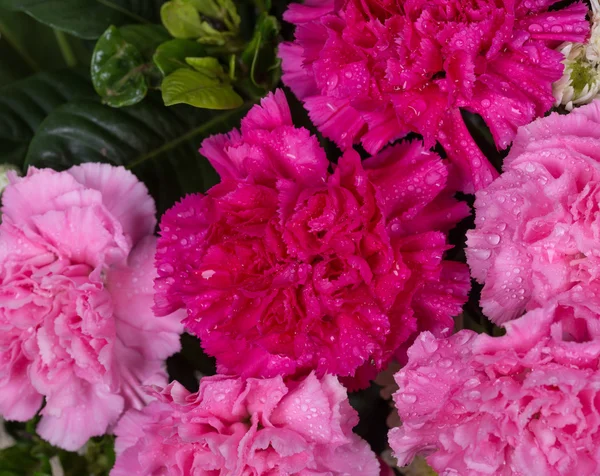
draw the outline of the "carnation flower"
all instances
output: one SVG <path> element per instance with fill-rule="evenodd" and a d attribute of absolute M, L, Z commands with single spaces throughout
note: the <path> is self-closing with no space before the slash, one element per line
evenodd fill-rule
<path fill-rule="evenodd" d="M 389 142 L 413 132 L 421 134 L 428 149 L 438 140 L 459 172 L 463 190 L 468 191 L 485 187 L 497 174 L 471 137 L 461 116 L 461 109 L 479 114 L 488 125 L 499 149 L 505 149 L 514 137 L 517 128 L 544 114 L 553 105 L 552 83 L 561 78 L 563 54 L 553 49 L 562 41 L 583 42 L 589 31 L 585 4 L 576 3 L 556 11 L 547 10 L 556 1 L 532 0 L 506 2 L 454 0 L 450 2 L 370 0 L 311 0 L 303 5 L 292 4 L 283 18 L 297 26 L 295 41 L 280 47 L 284 73 L 283 80 L 305 104 L 311 118 L 324 135 L 332 139 L 344 150 L 359 141 L 369 153 L 376 153 Z"/>
<path fill-rule="evenodd" d="M 142 407 L 146 400 L 140 392 L 140 384 L 167 383 L 162 361 L 179 349 L 180 317 L 156 318 L 152 312 L 155 244 L 155 206 L 144 185 L 123 168 L 100 164 L 86 164 L 61 172 L 30 167 L 26 178 L 11 177 L 11 183 L 4 192 L 0 238 L 0 415 L 9 420 L 25 421 L 33 417 L 45 401 L 37 431 L 44 439 L 67 450 L 77 450 L 89 437 L 104 434 L 127 407 Z"/>
<path fill-rule="evenodd" d="M 553 91 L 556 106 L 563 104 L 568 111 L 572 110 L 575 105 L 587 104 L 597 97 L 600 90 L 600 5 L 598 0 L 591 0 L 592 12 L 592 23 L 591 36 L 585 44 L 568 42 L 564 43 L 559 49 L 564 56 L 563 62 L 565 66 L 562 78 L 553 84 Z"/>
<path fill-rule="evenodd" d="M 564 105 L 566 110 L 570 111 L 577 105 L 587 104 L 597 97 L 600 90 L 600 71 L 597 64 L 588 60 L 586 56 L 586 46 L 581 44 L 565 43 L 560 50 L 565 57 L 564 61 L 565 69 L 562 78 L 553 84 L 553 92 L 555 99 L 555 105 Z"/>
<path fill-rule="evenodd" d="M 449 338 L 437 339 L 429 333 L 423 333 L 409 350 L 409 364 L 395 376 L 400 388 L 394 397 L 403 426 L 390 430 L 389 441 L 401 465 L 407 463 L 417 454 L 427 455 L 427 462 L 442 475 L 479 476 L 525 476 L 600 475 L 600 371 L 597 366 L 600 355 L 600 331 L 598 316 L 582 316 L 572 308 L 552 306 L 531 311 L 521 319 L 506 324 L 507 333 L 504 337 L 496 338 L 464 330 Z"/>
<path fill-rule="evenodd" d="M 217 358 L 219 372 L 246 376 L 305 375 L 315 368 L 319 377 L 326 373 L 353 377 L 360 367 L 359 379 L 363 383 L 420 329 L 429 329 L 438 334 L 452 329 L 451 317 L 459 312 L 469 288 L 469 276 L 462 264 L 442 260 L 447 245 L 445 232 L 469 211 L 465 204 L 456 201 L 444 189 L 448 171 L 438 156 L 424 150 L 419 142 L 401 144 L 362 163 L 356 151 L 347 150 L 331 174 L 327 171 L 329 164 L 316 138 L 306 130 L 293 127 L 287 102 L 281 90 L 250 110 L 239 131 L 206 139 L 201 150 L 220 174 L 223 181 L 205 195 L 189 195 L 163 216 L 157 252 L 156 309 L 161 315 L 184 307 L 187 311 L 186 327 L 200 338 L 205 351 Z"/>
<path fill-rule="evenodd" d="M 525 311 L 539 307 L 556 297 L 561 302 L 585 306 L 600 314 L 600 210 L 598 206 L 600 185 L 600 101 L 574 110 L 570 115 L 553 114 L 521 129 L 505 162 L 503 175 L 475 197 L 476 228 L 467 234 L 467 258 L 474 278 L 485 284 L 482 293 L 481 304 L 485 314 L 498 324 L 519 316 Z"/>
<path fill-rule="evenodd" d="M 197 474 L 232 475 L 344 475 L 379 476 L 379 463 L 366 442 L 351 431 L 358 422 L 358 414 L 350 407 L 344 387 L 331 374 L 318 379 L 313 373 L 302 380 L 284 382 L 281 376 L 269 379 L 244 379 L 218 375 L 201 379 L 198 393 L 191 394 L 175 381 L 156 395 L 157 399 L 141 411 L 131 410 L 120 421 L 116 429 L 116 463 L 111 475 L 118 476 L 157 474 L 172 476 Z"/>

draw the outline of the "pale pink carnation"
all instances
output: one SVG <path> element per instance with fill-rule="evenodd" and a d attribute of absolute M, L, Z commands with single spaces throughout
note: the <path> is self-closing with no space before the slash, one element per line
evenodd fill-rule
<path fill-rule="evenodd" d="M 517 128 L 544 114 L 553 104 L 552 83 L 562 77 L 562 53 L 552 49 L 563 41 L 582 42 L 588 34 L 587 7 L 582 3 L 576 3 L 556 11 L 547 10 L 556 0 L 518 0 L 511 2 L 453 0 L 441 2 L 418 0 L 407 2 L 388 0 L 310 0 L 302 4 L 292 4 L 284 16 L 286 20 L 297 25 L 294 42 L 279 46 L 283 63 L 283 80 L 305 104 L 311 118 L 324 135 L 332 139 L 344 150 L 360 142 L 369 153 L 375 154 L 389 142 L 413 132 L 422 134 L 427 149 L 439 141 L 459 173 L 462 189 L 469 191 L 487 186 L 497 174 L 471 137 L 461 116 L 461 109 L 479 114 L 488 125 L 499 149 L 505 149 L 512 140 Z"/>
<path fill-rule="evenodd" d="M 85 164 L 62 172 L 30 167 L 26 178 L 13 176 L 2 197 L 2 222 L 0 226 L 0 415 L 9 420 L 25 421 L 33 417 L 45 401 L 37 431 L 44 439 L 64 449 L 76 450 L 92 436 L 104 434 L 127 407 L 139 408 L 146 403 L 139 384 L 167 383 L 162 361 L 179 349 L 180 316 L 157 318 L 152 311 L 155 243 L 155 206 L 144 185 L 125 169 L 104 164 Z"/>
<path fill-rule="evenodd" d="M 403 425 L 390 431 L 389 441 L 400 465 L 408 463 L 418 454 L 427 455 L 427 461 L 440 475 L 481 476 L 567 476 L 600 474 L 600 371 L 597 364 L 600 354 L 600 320 L 596 314 L 580 315 L 578 309 L 554 306 L 532 310 L 522 318 L 506 324 L 507 336 L 496 338 L 464 330 L 449 338 L 437 339 L 429 333 L 423 333 L 409 350 L 409 363 L 395 377 L 400 388 L 394 397 Z"/>
<path fill-rule="evenodd" d="M 203 195 L 189 195 L 163 216 L 157 254 L 156 309 L 161 315 L 184 307 L 189 315 L 184 325 L 201 339 L 203 348 L 217 359 L 219 372 L 247 376 L 304 375 L 316 368 L 318 375 L 356 376 L 364 385 L 417 330 L 429 329 L 439 335 L 453 328 L 452 316 L 458 314 L 470 285 L 467 271 L 463 264 L 442 260 L 448 247 L 445 232 L 469 212 L 465 204 L 455 201 L 444 188 L 448 172 L 438 155 L 424 150 L 419 142 L 403 143 L 363 162 L 354 150 L 347 151 L 330 174 L 324 151 L 306 129 L 294 128 L 284 94 L 280 90 L 253 108 L 242 122 L 241 130 L 206 139 L 201 150 L 220 174 L 223 181 Z"/>
<path fill-rule="evenodd" d="M 280 376 L 269 379 L 244 379 L 219 375 L 201 378 L 199 392 L 191 394 L 175 381 L 156 395 L 157 399 L 141 411 L 131 410 L 120 421 L 116 429 L 116 464 L 110 475 L 121 476 L 159 474 L 164 476 L 211 475 L 296 475 L 301 476 L 336 475 L 379 476 L 379 463 L 366 442 L 351 431 L 358 422 L 358 415 L 350 406 L 345 389 L 333 376 L 327 375 L 320 379 L 312 373 L 302 380 L 284 382 Z"/>
<path fill-rule="evenodd" d="M 484 285 L 481 302 L 484 312 L 493 322 L 502 323 L 519 316 L 524 312 L 542 306 L 554 297 L 564 304 L 585 306 L 600 315 L 600 101 L 580 108 L 567 115 L 554 114 L 520 129 L 509 156 L 505 160 L 504 173 L 485 190 L 477 193 L 475 205 L 476 213 L 476 229 L 468 232 L 467 258 L 474 278 Z"/>

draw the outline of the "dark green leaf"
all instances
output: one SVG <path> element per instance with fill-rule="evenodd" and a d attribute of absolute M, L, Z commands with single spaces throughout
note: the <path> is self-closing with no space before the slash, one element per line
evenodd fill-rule
<path fill-rule="evenodd" d="M 136 104 L 144 98 L 148 89 L 144 72 L 147 67 L 139 50 L 133 45 L 127 42 L 116 27 L 110 26 L 98 41 L 92 58 L 91 73 L 93 84 L 96 91 L 103 99 L 104 103 L 114 107 L 121 107 Z"/>
<path fill-rule="evenodd" d="M 167 76 L 176 70 L 187 66 L 185 57 L 198 57 L 206 54 L 206 47 L 194 41 L 179 39 L 175 39 L 162 44 L 157 48 L 153 58 L 154 62 L 163 75 Z"/>
<path fill-rule="evenodd" d="M 13 50 L 8 43 L 0 38 L 0 87 L 28 76 L 32 71 L 30 67 L 23 60 L 16 51 Z"/>
<path fill-rule="evenodd" d="M 104 435 L 106 436 L 93 438 L 89 440 L 86 446 L 86 451 L 84 457 L 87 462 L 87 470 L 88 474 L 97 475 L 108 475 L 110 470 L 114 466 L 115 458 L 114 443 L 115 439 L 114 436 L 108 435 Z"/>
<path fill-rule="evenodd" d="M 39 470 L 42 464 L 38 458 L 34 457 L 31 453 L 31 445 L 24 443 L 20 443 L 0 451 L 0 476 L 20 476 L 33 473 L 34 471 Z"/>
<path fill-rule="evenodd" d="M 0 36 L 2 40 L 8 42 L 15 51 L 29 67 L 33 71 L 39 71 L 43 69 L 56 69 L 66 66 L 53 30 L 37 22 L 32 18 L 20 12 L 16 12 L 0 9 Z"/>
<path fill-rule="evenodd" d="M 258 19 L 252 39 L 241 54 L 241 60 L 250 70 L 250 80 L 254 86 L 262 86 L 267 90 L 271 89 L 279 80 L 279 74 L 270 74 L 276 67 L 278 70 L 277 58 L 276 53 L 277 37 L 279 33 L 279 23 L 275 17 L 263 13 Z M 267 84 L 259 85 L 259 82 L 263 82 Z M 269 78 L 269 82 L 264 80 Z"/>
<path fill-rule="evenodd" d="M 212 133 L 229 131 L 248 109 L 242 108 L 232 111 L 218 113 L 185 107 L 166 108 L 159 99 L 151 95 L 146 100 L 134 106 L 116 109 L 93 102 L 73 102 L 56 109 L 42 124 L 30 146 L 26 163 L 40 167 L 49 167 L 60 170 L 82 162 L 104 162 L 127 166 L 144 181 L 157 201 L 158 210 L 162 212 L 186 193 L 204 190 L 215 183 L 215 175 L 207 161 L 198 155 L 197 150 L 202 139 Z"/>
<path fill-rule="evenodd" d="M 162 43 L 167 42 L 171 38 L 166 30 L 162 26 L 156 25 L 127 25 L 119 28 L 119 31 L 124 39 L 129 43 L 136 47 L 143 56 L 145 60 L 151 60 L 156 50 Z"/>
<path fill-rule="evenodd" d="M 159 9 L 164 0 L 0 0 L 0 6 L 15 11 L 23 11 L 42 23 L 82 38 L 93 39 L 100 37 L 109 25 L 121 25 L 134 22 L 157 21 Z"/>
<path fill-rule="evenodd" d="M 76 97 L 93 96 L 93 90 L 87 81 L 75 73 L 67 70 L 53 73 L 41 73 L 4 87 L 0 88 L 0 163 L 11 163 L 22 166 L 29 143 L 38 127 L 45 117 L 55 108 Z"/>
<path fill-rule="evenodd" d="M 214 109 L 233 109 L 243 105 L 243 99 L 235 92 L 230 84 L 221 82 L 218 78 L 200 72 L 187 69 L 179 69 L 164 79 L 161 87 L 163 98 L 165 105 L 169 106 L 177 104 L 188 104 L 199 108 Z"/>

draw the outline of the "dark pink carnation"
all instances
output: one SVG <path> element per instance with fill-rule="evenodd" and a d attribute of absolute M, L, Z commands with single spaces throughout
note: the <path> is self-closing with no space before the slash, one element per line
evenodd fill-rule
<path fill-rule="evenodd" d="M 413 132 L 423 135 L 427 149 L 439 141 L 460 173 L 463 190 L 470 191 L 486 186 L 497 174 L 471 137 L 461 116 L 461 109 L 481 115 L 490 128 L 498 148 L 503 149 L 510 144 L 518 127 L 545 113 L 553 104 L 552 83 L 561 78 L 563 54 L 552 49 L 563 41 L 582 42 L 589 32 L 585 4 L 578 3 L 556 11 L 547 10 L 556 0 L 481 1 L 476 3 L 463 0 L 444 1 L 352 0 L 311 0 L 302 4 L 292 4 L 284 16 L 286 20 L 297 25 L 295 42 L 280 46 L 285 82 L 305 104 L 314 123 L 344 150 L 359 142 L 373 155 L 389 142 Z"/>
<path fill-rule="evenodd" d="M 0 226 L 0 415 L 9 420 L 25 421 L 35 416 L 45 400 L 37 430 L 42 437 L 57 446 L 70 450 L 77 450 L 92 436 L 102 435 L 115 423 L 125 408 L 142 408 L 146 402 L 140 389 L 142 384 L 167 383 L 163 360 L 179 349 L 180 315 L 158 318 L 152 312 L 155 245 L 155 206 L 144 185 L 125 169 L 102 164 L 86 164 L 61 172 L 31 168 L 25 178 L 11 177 L 11 183 L 3 193 L 2 222 Z"/>
<path fill-rule="evenodd" d="M 254 108 L 242 122 L 241 132 L 233 130 L 228 136 L 216 136 L 205 141 L 202 150 L 221 175 L 223 181 L 205 195 L 189 195 L 163 216 L 157 255 L 156 308 L 162 314 L 181 308 L 188 309 L 187 328 L 200 337 L 205 350 L 216 357 L 221 372 L 253 376 L 307 374 L 310 370 L 352 377 L 360 367 L 380 368 L 401 345 L 410 339 L 418 329 L 429 329 L 439 334 L 452 327 L 451 316 L 458 314 L 469 287 L 465 266 L 441 259 L 448 248 L 445 232 L 469 210 L 443 190 L 448 170 L 437 155 L 424 151 L 420 143 L 404 143 L 362 163 L 357 153 L 349 149 L 330 174 L 324 152 L 306 130 L 293 127 L 284 93 L 279 91 Z M 363 381 L 370 373 L 359 374 Z"/>
<path fill-rule="evenodd" d="M 449 338 L 437 339 L 429 333 L 422 333 L 408 352 L 410 362 L 396 376 L 399 389 L 394 397 L 403 425 L 390 431 L 389 442 L 401 466 L 418 454 L 427 455 L 427 461 L 440 474 L 462 476 L 564 476 L 600 474 L 600 372 L 598 365 L 600 354 L 600 319 L 592 313 L 581 314 L 577 309 L 554 306 L 532 310 L 522 318 L 506 324 L 507 333 L 505 337 L 496 338 L 464 330 Z"/>
<path fill-rule="evenodd" d="M 301 381 L 284 383 L 280 376 L 270 379 L 242 379 L 218 375 L 201 379 L 199 393 L 191 394 L 175 381 L 155 396 L 157 400 L 140 411 L 132 410 L 121 419 L 116 430 L 116 444 L 117 460 L 111 475 L 120 476 L 160 474 L 166 476 L 209 475 L 296 475 L 300 476 L 345 475 L 378 476 L 380 472 L 378 460 L 366 442 L 353 433 L 352 429 L 358 422 L 358 414 L 350 407 L 345 388 L 332 376 L 328 375 L 319 380 L 313 373 Z"/>
<path fill-rule="evenodd" d="M 476 194 L 476 228 L 468 233 L 467 257 L 474 278 L 484 284 L 481 302 L 484 311 L 495 323 L 501 323 L 519 316 L 524 312 L 544 305 L 553 298 L 564 304 L 587 307 L 600 315 L 600 133 L 600 101 L 577 109 L 568 115 L 553 114 L 520 129 L 509 155 L 505 160 L 504 173 L 486 189 Z"/>

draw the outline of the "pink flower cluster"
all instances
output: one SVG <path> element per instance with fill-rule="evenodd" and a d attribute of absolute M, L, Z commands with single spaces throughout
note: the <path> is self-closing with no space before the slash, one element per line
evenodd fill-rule
<path fill-rule="evenodd" d="M 445 188 L 449 171 L 439 157 L 417 142 L 401 144 L 363 162 L 355 151 L 348 149 L 330 174 L 324 151 L 307 130 L 294 127 L 283 91 L 276 91 L 253 108 L 242 122 L 241 130 L 206 139 L 201 150 L 221 176 L 222 182 L 203 195 L 189 195 L 163 216 L 157 254 L 156 311 L 163 315 L 184 307 L 187 311 L 186 328 L 200 337 L 204 350 L 217 358 L 219 372 L 245 376 L 305 375 L 315 369 L 319 377 L 326 373 L 370 379 L 415 332 L 426 329 L 440 335 L 454 327 L 451 317 L 459 313 L 469 288 L 468 272 L 462 264 L 442 260 L 447 249 L 446 232 L 469 212 L 465 204 L 455 200 Z"/>
<path fill-rule="evenodd" d="M 141 390 L 141 384 L 167 383 L 162 361 L 179 349 L 180 315 L 158 318 L 152 313 L 155 240 L 155 206 L 144 185 L 125 169 L 102 164 L 86 164 L 61 172 L 31 168 L 24 179 L 13 176 L 2 197 L 2 222 L 0 226 L 0 414 L 4 419 L 24 421 L 33 418 L 45 401 L 37 431 L 46 441 L 69 450 L 77 450 L 92 436 L 103 435 L 127 408 L 141 408 L 147 400 Z"/>
<path fill-rule="evenodd" d="M 427 462 L 441 474 L 467 476 L 493 475 L 498 476 L 522 475 L 527 476 L 600 475 L 600 372 L 598 365 L 600 354 L 600 318 L 595 314 L 582 315 L 572 308 L 552 306 L 531 311 L 523 317 L 506 325 L 507 336 L 496 338 L 464 330 L 449 338 L 437 339 L 429 333 L 422 333 L 409 351 L 409 364 L 395 376 L 400 389 L 394 397 L 403 425 L 390 431 L 389 441 L 401 465 L 411 461 L 416 453 L 429 454 Z"/>
<path fill-rule="evenodd" d="M 548 10 L 556 0 L 478 1 L 454 0 L 441 2 L 422 0 L 407 1 L 381 0 L 311 0 L 301 4 L 292 4 L 284 16 L 286 20 L 297 25 L 294 43 L 280 45 L 280 55 L 283 61 L 284 81 L 305 104 L 312 120 L 323 133 L 345 150 L 359 141 L 369 153 L 375 154 L 389 142 L 412 132 L 422 134 L 427 149 L 439 141 L 459 173 L 460 185 L 466 192 L 485 187 L 498 175 L 471 137 L 461 115 L 461 109 L 479 114 L 489 126 L 498 148 L 504 149 L 511 143 L 517 128 L 544 114 L 553 104 L 552 83 L 562 77 L 562 53 L 553 49 L 563 41 L 582 42 L 588 34 L 587 7 L 580 2 L 555 11 Z"/>
<path fill-rule="evenodd" d="M 566 305 L 586 307 L 597 314 L 600 310 L 600 100 L 566 115 L 554 114 L 520 129 L 510 153 L 506 159 L 502 176 L 484 190 L 477 193 L 476 207 L 476 229 L 469 232 L 467 256 L 473 277 L 484 284 L 481 302 L 485 314 L 498 324 L 519 316 L 524 312 L 542 306 L 553 298 Z"/>
<path fill-rule="evenodd" d="M 484 285 L 480 302 L 484 311 L 494 322 L 505 325 L 507 335 L 497 338 L 465 331 L 441 340 L 423 332 L 408 352 L 409 362 L 395 377 L 399 387 L 395 400 L 403 426 L 390 431 L 390 443 L 401 464 L 409 462 L 417 453 L 427 454 L 429 463 L 444 474 L 478 475 L 542 475 L 600 474 L 600 288 L 600 205 L 600 100 L 566 115 L 552 115 L 520 129 L 504 166 L 504 173 L 486 189 L 476 193 L 476 229 L 468 232 L 467 258 L 474 277 Z"/>
<path fill-rule="evenodd" d="M 166 476 L 203 475 L 290 475 L 309 476 L 342 474 L 368 476 L 379 476 L 379 463 L 367 443 L 351 432 L 358 421 L 358 415 L 349 404 L 344 387 L 331 374 L 319 379 L 312 373 L 301 381 L 284 381 L 280 376 L 268 379 L 247 379 L 221 376 L 203 377 L 198 393 L 191 394 L 175 381 L 156 395 L 156 400 L 140 411 L 130 411 L 120 421 L 116 431 L 117 463 L 111 474 L 117 476 L 161 474 Z"/>

